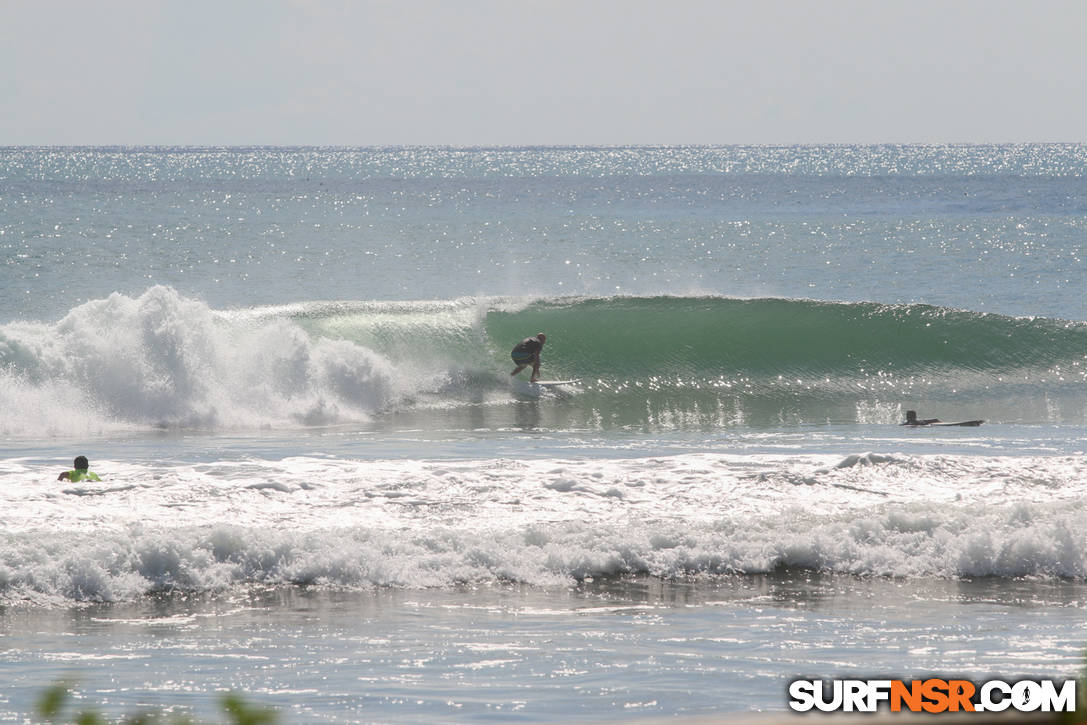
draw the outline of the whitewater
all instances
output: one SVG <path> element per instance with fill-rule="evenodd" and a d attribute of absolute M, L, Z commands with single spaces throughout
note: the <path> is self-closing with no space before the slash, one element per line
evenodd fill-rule
<path fill-rule="evenodd" d="M 240 688 L 293 722 L 556 721 L 785 709 L 785 682 L 799 676 L 1073 677 L 1082 665 L 1087 581 L 1084 438 L 1087 433 L 1087 307 L 1082 298 L 1087 150 L 1079 145 L 998 146 L 288 149 L 0 148 L 0 682 L 0 721 L 23 721 L 44 684 L 73 676 L 81 696 L 117 716 L 147 702 L 208 712 L 221 688 Z M 547 390 L 510 380 L 512 345 L 543 330 L 543 377 L 579 382 Z M 900 427 L 908 409 L 925 418 L 985 421 L 976 428 Z M 82 453 L 102 483 L 56 480 Z"/>
<path fill-rule="evenodd" d="M 160 590 L 219 591 L 256 584 L 315 585 L 367 589 L 389 586 L 422 588 L 512 582 L 561 587 L 602 576 L 649 575 L 672 579 L 698 575 L 763 574 L 785 567 L 863 575 L 949 578 L 986 576 L 1082 579 L 1087 572 L 1083 555 L 1087 520 L 1081 483 L 1084 465 L 1077 457 L 1009 460 L 958 456 L 892 456 L 869 453 L 844 457 L 691 454 L 618 460 L 346 461 L 299 457 L 269 463 L 253 461 L 172 467 L 150 474 L 133 465 L 104 460 L 114 482 L 34 486 L 14 483 L 32 477 L 32 467 L 15 461 L 5 479 L 5 566 L 0 572 L 6 596 L 41 602 L 130 600 Z"/>

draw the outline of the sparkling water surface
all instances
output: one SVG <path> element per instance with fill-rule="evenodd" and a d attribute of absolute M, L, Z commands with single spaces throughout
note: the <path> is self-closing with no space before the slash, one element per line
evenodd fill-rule
<path fill-rule="evenodd" d="M 75 692 L 116 712 L 130 712 L 138 705 L 184 706 L 209 718 L 211 694 L 227 686 L 283 707 L 283 718 L 297 722 L 631 721 L 643 717 L 780 709 L 789 679 L 833 673 L 862 676 L 894 672 L 906 677 L 945 673 L 975 678 L 1071 676 L 1082 656 L 1066 632 L 1081 629 L 1085 590 L 1080 584 L 1029 585 L 972 581 L 923 583 L 782 573 L 702 582 L 639 580 L 585 585 L 551 592 L 515 586 L 435 592 L 385 591 L 345 593 L 279 589 L 226 599 L 156 597 L 139 604 L 60 611 L 15 610 L 5 617 L 7 705 L 25 707 L 35 685 L 57 672 L 76 673 Z"/>
<path fill-rule="evenodd" d="M 794 677 L 873 676 L 1076 677 L 1083 664 L 1087 531 L 1083 454 L 1087 350 L 1083 350 L 1087 150 L 1083 145 L 871 147 L 0 149 L 0 511 L 0 722 L 24 722 L 48 683 L 70 676 L 81 701 L 117 716 L 151 705 L 212 717 L 218 692 L 234 687 L 293 722 L 626 721 L 648 717 L 786 709 L 785 684 Z M 546 326 L 545 376 L 581 377 L 580 386 L 549 393 L 507 384 L 509 347 Z M 899 428 L 906 408 L 948 420 L 985 419 L 979 428 Z M 103 485 L 56 482 L 77 453 L 88 455 Z"/>
<path fill-rule="evenodd" d="M 0 303 L 11 319 L 57 319 L 76 303 L 116 291 L 135 296 L 154 283 L 168 285 L 219 308 L 319 299 L 428 300 L 476 295 L 637 294 L 715 294 L 890 302 L 918 301 L 972 310 L 1087 320 L 1081 293 L 1087 190 L 1084 146 L 1075 145 L 903 147 L 727 147 L 576 149 L 0 149 L 0 253 L 6 273 Z"/>

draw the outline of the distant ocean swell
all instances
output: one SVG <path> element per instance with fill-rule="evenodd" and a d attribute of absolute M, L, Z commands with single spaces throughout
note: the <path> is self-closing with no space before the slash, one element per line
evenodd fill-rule
<path fill-rule="evenodd" d="M 709 297 L 603 297 L 538 301 L 495 298 L 421 302 L 317 302 L 219 312 L 162 286 L 133 298 L 117 294 L 76 307 L 57 323 L 13 322 L 0 326 L 0 404 L 19 413 L 0 424 L 1 432 L 60 433 L 120 427 L 238 428 L 368 421 L 391 411 L 516 403 L 507 381 L 509 347 L 539 330 L 550 334 L 544 357 L 547 378 L 582 378 L 577 394 L 562 400 L 571 424 L 641 425 L 657 410 L 657 419 L 709 421 L 857 420 L 859 409 L 888 403 L 896 409 L 938 400 L 970 405 L 973 414 L 1012 420 L 1084 422 L 1082 384 L 1087 378 L 1087 323 L 1003 316 L 928 306 Z"/>

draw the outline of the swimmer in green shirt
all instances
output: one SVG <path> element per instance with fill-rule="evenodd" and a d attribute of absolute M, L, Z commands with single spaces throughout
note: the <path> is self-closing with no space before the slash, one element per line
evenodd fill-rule
<path fill-rule="evenodd" d="M 57 480 L 68 480 L 75 482 L 84 480 L 95 481 L 101 481 L 100 477 L 96 474 L 88 470 L 89 466 L 88 459 L 84 456 L 77 456 L 74 461 L 74 470 L 62 472 L 59 476 Z"/>

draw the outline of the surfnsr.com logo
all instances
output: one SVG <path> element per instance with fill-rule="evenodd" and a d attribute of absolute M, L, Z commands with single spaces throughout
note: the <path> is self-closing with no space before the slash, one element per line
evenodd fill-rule
<path fill-rule="evenodd" d="M 1024 680 L 1013 682 L 991 680 L 978 684 L 967 680 L 930 678 L 923 680 L 871 679 L 793 680 L 788 689 L 790 709 L 800 712 L 818 711 L 829 712 L 875 712 L 884 706 L 892 712 L 999 712 L 1011 709 L 1022 712 L 1074 712 L 1076 708 L 1076 680 Z"/>

